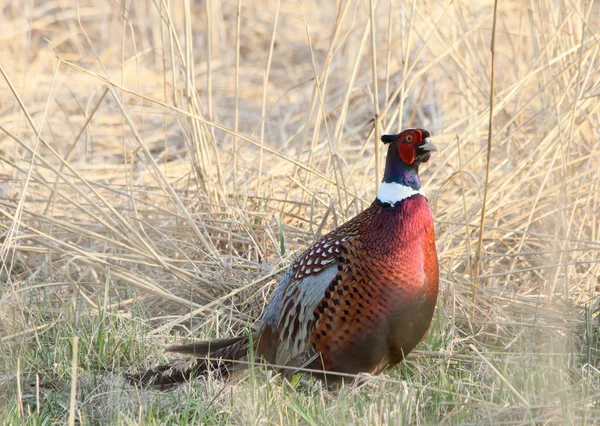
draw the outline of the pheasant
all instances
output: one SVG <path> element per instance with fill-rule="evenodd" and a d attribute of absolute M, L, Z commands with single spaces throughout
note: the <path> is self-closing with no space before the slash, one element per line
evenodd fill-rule
<path fill-rule="evenodd" d="M 171 385 L 213 367 L 224 372 L 230 362 L 245 357 L 252 344 L 257 355 L 270 364 L 291 370 L 304 368 L 328 372 L 353 374 L 364 373 L 376 374 L 399 363 L 427 335 L 438 296 L 439 275 L 432 214 L 421 187 L 418 173 L 419 165 L 429 160 L 436 147 L 431 141 L 429 131 L 422 129 L 407 129 L 396 135 L 384 135 L 381 139 L 388 147 L 384 177 L 375 201 L 364 211 L 317 241 L 298 257 L 284 274 L 265 311 L 258 331 L 250 337 L 217 340 L 170 347 L 170 351 L 197 356 L 190 367 L 175 369 L 165 365 L 132 377 L 135 382 Z"/>

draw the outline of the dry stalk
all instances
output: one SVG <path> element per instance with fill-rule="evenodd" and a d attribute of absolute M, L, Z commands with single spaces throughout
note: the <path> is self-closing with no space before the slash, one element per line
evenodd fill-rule
<path fill-rule="evenodd" d="M 476 302 L 476 291 L 479 284 L 479 272 L 481 257 L 483 246 L 484 224 L 488 194 L 490 169 L 493 127 L 495 83 L 495 46 L 498 0 L 494 0 L 494 5 L 492 35 L 490 49 L 491 53 L 490 76 L 489 117 L 488 126 L 488 138 L 486 156 L 485 181 L 483 195 L 479 233 L 479 237 L 476 255 L 473 265 L 474 269 L 473 275 L 472 296 L 471 300 L 473 305 L 472 312 L 474 316 L 474 306 Z"/>

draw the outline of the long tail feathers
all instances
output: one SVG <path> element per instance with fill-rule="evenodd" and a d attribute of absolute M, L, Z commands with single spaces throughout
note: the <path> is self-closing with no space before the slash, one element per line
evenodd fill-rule
<path fill-rule="evenodd" d="M 196 357 L 205 356 L 214 353 L 228 347 L 230 347 L 239 342 L 248 339 L 247 337 L 236 337 L 236 338 L 212 340 L 210 341 L 199 341 L 184 345 L 177 345 L 168 347 L 165 351 L 177 353 L 198 356 Z M 236 358 L 228 358 L 222 355 L 222 358 L 229 359 L 238 359 Z"/>
<path fill-rule="evenodd" d="M 214 371 L 224 378 L 230 374 L 235 361 L 245 357 L 248 353 L 250 345 L 249 337 L 237 337 L 237 338 L 198 342 L 185 345 L 172 346 L 166 349 L 171 352 L 193 355 L 195 359 L 179 359 L 143 372 L 126 376 L 133 385 L 151 385 L 156 387 L 165 388 L 187 381 L 194 377 L 206 374 L 210 371 Z"/>

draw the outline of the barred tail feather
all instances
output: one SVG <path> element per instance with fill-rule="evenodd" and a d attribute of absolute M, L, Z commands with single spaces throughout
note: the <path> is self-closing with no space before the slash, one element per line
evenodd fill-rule
<path fill-rule="evenodd" d="M 248 341 L 248 337 L 235 337 L 237 338 L 222 339 L 207 341 L 199 341 L 184 345 L 176 345 L 168 347 L 165 351 L 171 352 L 196 356 L 198 357 L 203 356 L 207 356 L 223 349 L 230 347 L 233 349 L 231 350 L 239 348 L 235 344 L 242 341 Z M 237 358 L 231 358 L 223 356 L 219 356 L 222 358 L 229 359 L 239 359 Z"/>
<path fill-rule="evenodd" d="M 196 342 L 186 345 L 171 346 L 167 350 L 171 352 L 193 355 L 195 359 L 178 359 L 137 374 L 127 375 L 128 380 L 135 385 L 149 385 L 162 388 L 173 386 L 209 372 L 214 371 L 224 378 L 228 377 L 234 366 L 234 361 L 243 358 L 249 353 L 250 342 L 248 337 L 240 337 L 236 338 L 216 340 L 212 341 Z"/>

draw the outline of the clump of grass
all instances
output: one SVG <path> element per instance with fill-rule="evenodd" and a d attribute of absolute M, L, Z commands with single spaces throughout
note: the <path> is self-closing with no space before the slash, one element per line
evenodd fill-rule
<path fill-rule="evenodd" d="M 598 114 L 597 5 L 593 2 L 538 2 L 531 7 L 500 2 L 496 16 L 495 87 L 486 211 L 480 224 L 489 126 L 490 51 L 493 3 L 432 5 L 420 2 L 340 2 L 322 5 L 209 1 L 201 4 L 153 2 L 9 3 L 0 13 L 7 48 L 0 64 L 0 174 L 0 390 L 0 415 L 8 423 L 37 424 L 55 422 L 172 424 L 275 423 L 282 424 L 551 423 L 592 424 L 599 421 L 600 325 L 597 314 L 599 286 Z M 441 151 L 421 173 L 435 216 L 442 285 L 437 314 L 428 337 L 403 365 L 382 375 L 331 389 L 310 380 L 288 382 L 257 366 L 225 383 L 208 376 L 168 392 L 130 387 L 122 376 L 165 361 L 164 346 L 179 340 L 230 336 L 254 328 L 283 269 L 306 246 L 368 205 L 374 197 L 382 167 L 377 135 L 412 126 L 430 128 Z"/>

